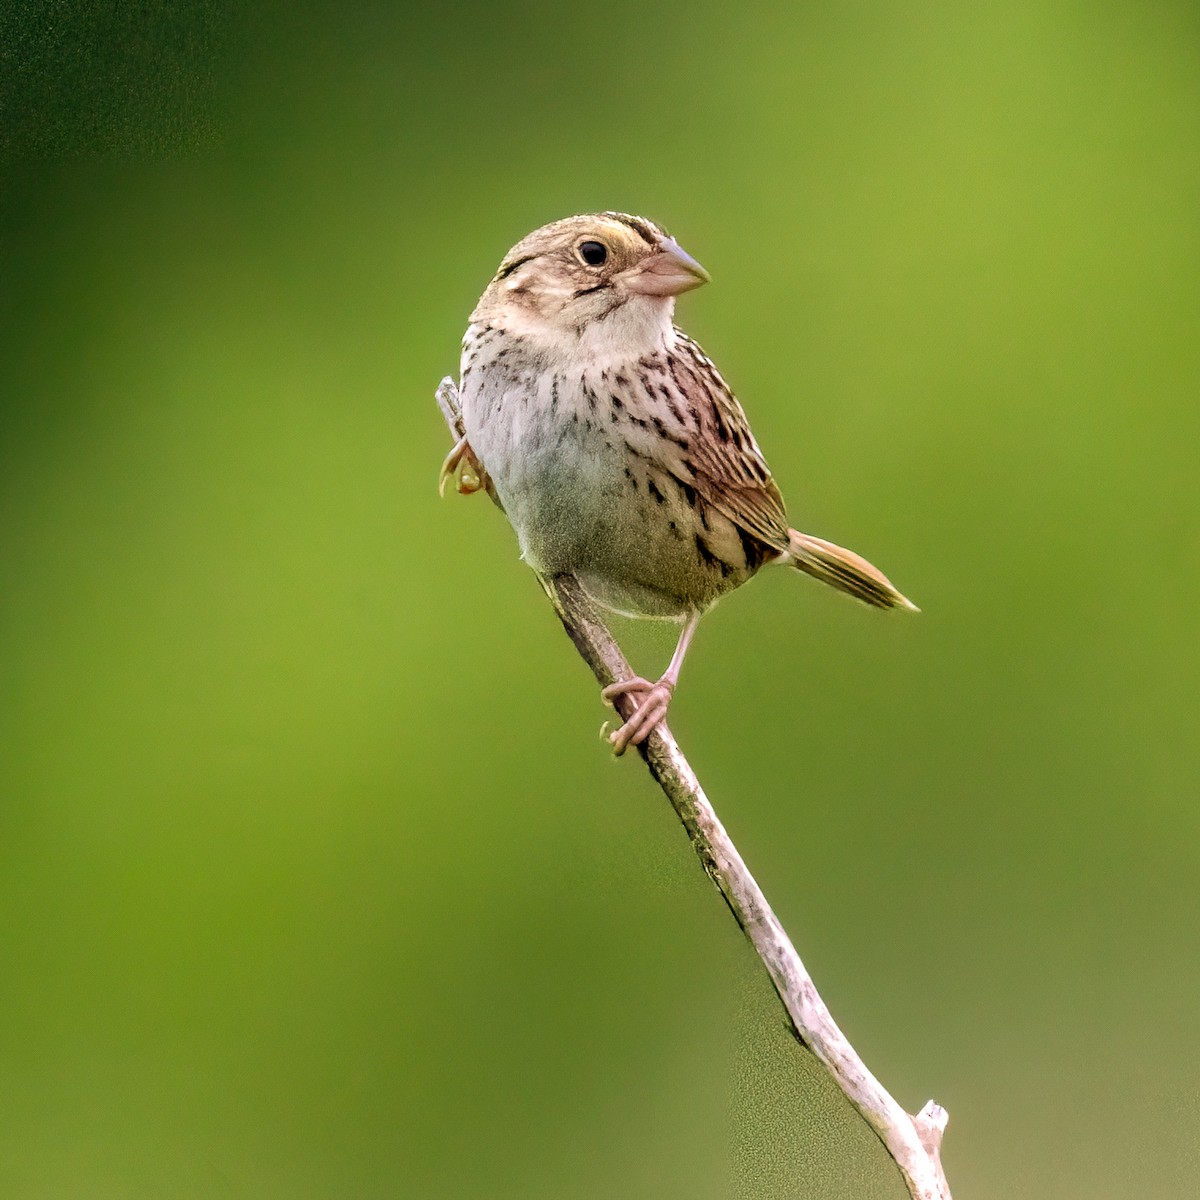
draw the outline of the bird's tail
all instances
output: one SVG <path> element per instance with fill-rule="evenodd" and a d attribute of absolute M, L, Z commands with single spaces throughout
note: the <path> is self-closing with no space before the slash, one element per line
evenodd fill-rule
<path fill-rule="evenodd" d="M 884 574 L 859 555 L 825 540 L 793 529 L 790 533 L 789 552 L 791 564 L 805 573 L 870 605 L 881 608 L 899 608 L 919 612 L 916 606 L 897 590 Z"/>

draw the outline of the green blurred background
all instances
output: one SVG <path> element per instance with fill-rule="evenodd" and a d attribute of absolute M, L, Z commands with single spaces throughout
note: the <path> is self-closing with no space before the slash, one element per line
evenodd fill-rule
<path fill-rule="evenodd" d="M 1194 1195 L 1200 1160 L 1200 832 L 1197 673 L 1200 215 L 1200 23 L 1191 4 L 777 3 L 450 7 L 19 4 L 3 18 L 0 523 L 0 1196 L 22 1200 L 133 1198 L 903 1197 L 883 1149 L 788 1035 L 770 988 L 640 763 L 605 756 L 597 693 L 488 502 L 434 493 L 447 433 L 432 403 L 475 299 L 507 247 L 537 224 L 576 211 L 618 207 L 662 220 L 714 275 L 680 310 L 745 402 L 798 525 L 853 546 L 882 565 L 925 610 L 918 619 L 881 618 L 786 572 L 768 573 L 709 617 L 689 661 L 672 724 L 845 1030 L 881 1079 L 910 1111 L 933 1095 L 951 1111 L 944 1158 L 956 1196 L 1077 1198 Z M 665 662 L 666 638 L 638 633 L 630 648 L 646 672 Z"/>

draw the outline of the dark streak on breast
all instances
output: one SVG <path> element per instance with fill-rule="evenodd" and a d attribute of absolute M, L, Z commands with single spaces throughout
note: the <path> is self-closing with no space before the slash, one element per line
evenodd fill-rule
<path fill-rule="evenodd" d="M 680 378 L 678 368 L 673 357 L 668 357 L 667 362 L 669 371 L 677 389 L 678 396 L 667 394 L 666 398 L 674 416 L 682 425 L 685 421 L 685 414 L 679 404 L 679 398 L 687 398 L 688 394 L 687 387 Z"/>

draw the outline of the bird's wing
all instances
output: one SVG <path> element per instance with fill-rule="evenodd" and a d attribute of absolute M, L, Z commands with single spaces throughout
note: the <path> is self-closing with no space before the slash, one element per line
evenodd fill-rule
<path fill-rule="evenodd" d="M 789 544 L 789 527 L 782 497 L 755 439 L 741 406 L 713 364 L 694 341 L 678 332 L 676 344 L 667 355 L 667 371 L 674 390 L 682 401 L 688 432 L 686 449 L 667 465 L 677 477 L 694 486 L 699 496 L 748 533 L 774 549 L 785 551 Z"/>

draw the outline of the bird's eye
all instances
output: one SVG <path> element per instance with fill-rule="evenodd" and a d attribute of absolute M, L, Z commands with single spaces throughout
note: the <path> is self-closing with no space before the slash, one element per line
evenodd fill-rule
<path fill-rule="evenodd" d="M 608 254 L 607 247 L 601 242 L 591 240 L 580 243 L 578 247 L 578 254 L 585 264 L 591 266 L 600 266 L 607 260 Z"/>

